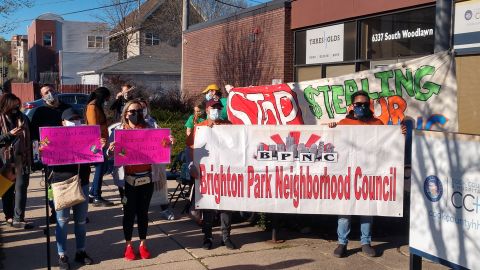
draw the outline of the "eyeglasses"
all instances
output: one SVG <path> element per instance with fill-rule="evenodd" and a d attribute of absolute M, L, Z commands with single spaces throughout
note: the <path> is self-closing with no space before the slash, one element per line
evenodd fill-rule
<path fill-rule="evenodd" d="M 136 113 L 140 114 L 143 114 L 143 109 L 138 109 L 140 110 L 128 110 L 127 112 L 133 115 L 138 114 Z"/>
<path fill-rule="evenodd" d="M 356 107 L 369 107 L 370 105 L 370 103 L 368 102 L 356 102 L 352 104 Z"/>

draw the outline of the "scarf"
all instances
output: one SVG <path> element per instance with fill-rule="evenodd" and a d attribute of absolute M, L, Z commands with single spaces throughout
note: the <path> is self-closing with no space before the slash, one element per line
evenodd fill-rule
<path fill-rule="evenodd" d="M 17 164 L 21 164 L 23 168 L 32 166 L 32 147 L 30 139 L 30 133 L 29 126 L 22 112 L 17 118 L 12 120 L 17 123 L 12 123 L 14 127 L 21 127 L 22 131 L 17 137 L 19 141 L 13 145 L 8 145 L 0 149 L 0 153 L 3 159 L 7 162 L 14 162 Z M 6 114 L 0 114 L 0 126 L 2 133 L 6 134 L 10 131 L 7 124 L 8 120 Z M 19 153 L 20 160 L 16 160 L 15 153 Z"/>

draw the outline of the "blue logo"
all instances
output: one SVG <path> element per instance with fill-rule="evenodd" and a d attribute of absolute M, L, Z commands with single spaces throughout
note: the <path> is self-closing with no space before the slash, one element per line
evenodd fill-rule
<path fill-rule="evenodd" d="M 466 20 L 470 20 L 473 16 L 473 14 L 471 10 L 467 10 L 464 15 L 464 17 Z"/>
<path fill-rule="evenodd" d="M 438 202 L 441 198 L 443 194 L 443 187 L 442 183 L 438 177 L 432 175 L 427 177 L 424 183 L 424 192 L 427 198 L 432 202 Z"/>

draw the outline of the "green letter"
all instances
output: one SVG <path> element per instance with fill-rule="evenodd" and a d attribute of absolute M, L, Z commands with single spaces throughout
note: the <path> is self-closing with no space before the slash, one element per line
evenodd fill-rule
<path fill-rule="evenodd" d="M 332 96 L 333 106 L 337 114 L 345 114 L 346 112 L 346 107 L 341 107 L 342 100 L 337 97 L 342 96 L 344 96 L 344 89 L 342 85 L 333 85 L 332 88 Z"/>
<path fill-rule="evenodd" d="M 401 69 L 396 69 L 395 72 L 395 77 L 396 95 L 401 96 L 402 96 L 402 87 L 404 88 L 409 96 L 412 97 L 416 94 L 415 93 L 413 85 L 413 78 L 411 69 L 406 69 L 406 76 L 404 76 Z"/>
<path fill-rule="evenodd" d="M 345 87 L 345 98 L 346 104 L 347 106 L 351 104 L 351 96 L 353 93 L 358 91 L 358 87 L 355 80 L 351 79 L 350 80 L 346 80 L 344 83 Z"/>
<path fill-rule="evenodd" d="M 435 72 L 435 67 L 426 65 L 419 68 L 415 73 L 414 88 L 415 86 L 415 98 L 418 100 L 422 101 L 426 101 L 434 94 L 438 95 L 438 94 L 440 90 L 441 86 L 435 83 L 431 82 L 428 81 L 423 84 L 423 87 L 420 86 L 420 83 L 423 77 L 427 75 L 433 75 Z M 429 91 L 425 93 L 420 90 L 425 89 Z"/>
<path fill-rule="evenodd" d="M 381 81 L 381 90 L 380 97 L 389 97 L 394 95 L 393 91 L 389 88 L 389 78 L 393 78 L 394 76 L 393 71 L 391 70 L 386 70 L 388 71 L 383 71 L 375 73 L 374 75 L 375 77 L 380 79 Z"/>
<path fill-rule="evenodd" d="M 333 113 L 329 99 L 329 97 L 328 92 L 330 91 L 330 87 L 327 85 L 325 86 L 321 86 L 317 87 L 318 91 L 323 92 L 324 98 L 325 108 L 329 117 L 329 118 L 333 119 L 334 117 Z"/>
<path fill-rule="evenodd" d="M 306 88 L 304 90 L 304 96 L 309 105 L 311 111 L 317 119 L 320 119 L 322 116 L 323 115 L 322 110 L 318 103 L 315 100 L 315 95 L 316 97 L 319 93 L 317 90 L 310 85 Z"/>

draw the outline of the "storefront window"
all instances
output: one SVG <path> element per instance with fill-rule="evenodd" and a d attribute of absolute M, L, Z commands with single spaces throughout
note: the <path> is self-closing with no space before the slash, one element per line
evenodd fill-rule
<path fill-rule="evenodd" d="M 406 56 L 425 55 L 433 53 L 434 47 L 435 11 L 435 7 L 430 7 L 410 11 L 387 15 L 366 19 L 360 21 L 361 33 L 361 59 L 391 59 L 402 58 Z"/>

